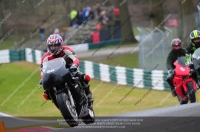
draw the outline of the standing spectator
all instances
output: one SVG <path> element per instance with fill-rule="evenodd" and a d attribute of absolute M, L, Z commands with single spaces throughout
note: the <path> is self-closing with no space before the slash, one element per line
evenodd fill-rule
<path fill-rule="evenodd" d="M 82 12 L 81 11 L 79 12 L 78 13 L 75 20 L 74 20 L 73 24 L 73 28 L 77 29 L 83 22 Z"/>
<path fill-rule="evenodd" d="M 109 19 L 109 17 L 107 15 L 105 10 L 103 10 L 100 14 L 100 16 L 99 21 L 103 24 L 105 25 Z"/>
<path fill-rule="evenodd" d="M 87 22 L 90 14 L 90 9 L 91 11 L 90 7 L 86 6 L 88 7 L 84 8 L 83 13 L 82 11 L 83 22 L 84 26 Z M 91 18 L 90 17 L 90 19 L 91 19 Z"/>
<path fill-rule="evenodd" d="M 97 7 L 95 6 L 93 6 L 94 17 L 97 21 L 99 17 L 97 10 Z"/>
<path fill-rule="evenodd" d="M 86 9 L 85 15 L 86 19 L 89 17 L 90 11 L 91 10 L 90 7 L 87 6 Z"/>
<path fill-rule="evenodd" d="M 102 30 L 101 29 L 101 22 L 98 22 L 96 25 L 97 32 L 98 31 Z"/>
<path fill-rule="evenodd" d="M 91 21 L 92 20 L 95 18 L 94 10 L 91 8 L 89 8 L 89 15 L 88 18 L 89 16 Z"/>
<path fill-rule="evenodd" d="M 73 26 L 75 20 L 78 13 L 74 8 L 70 13 L 70 26 Z"/>
<path fill-rule="evenodd" d="M 84 7 L 82 12 L 82 16 L 83 22 L 85 22 L 87 18 L 86 17 L 86 13 L 87 9 Z"/>
<path fill-rule="evenodd" d="M 113 10 L 114 16 L 118 16 L 120 13 L 120 11 L 118 7 L 116 6 L 115 5 Z"/>
<path fill-rule="evenodd" d="M 96 10 L 98 15 L 100 16 L 101 11 L 102 11 L 100 7 L 100 3 L 98 1 L 96 4 Z"/>
<path fill-rule="evenodd" d="M 43 25 L 41 25 L 39 30 L 40 36 L 40 38 L 42 42 L 45 41 L 45 30 Z"/>

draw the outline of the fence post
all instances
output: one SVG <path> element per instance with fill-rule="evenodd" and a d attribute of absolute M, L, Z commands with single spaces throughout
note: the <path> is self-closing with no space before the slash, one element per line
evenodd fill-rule
<path fill-rule="evenodd" d="M 150 53 L 151 51 L 152 50 L 153 50 L 153 49 L 155 45 L 154 44 L 154 40 L 152 35 L 153 35 L 154 30 L 149 30 L 151 29 L 146 28 L 146 32 L 147 31 L 151 32 L 148 34 L 150 34 L 151 44 L 152 48 L 151 47 Z M 151 57 L 152 61 L 151 61 L 153 65 L 155 60 L 154 54 L 151 54 Z"/>
<path fill-rule="evenodd" d="M 143 28 L 138 27 L 137 28 L 139 32 L 139 46 L 138 44 L 139 48 L 139 66 L 138 67 L 143 69 L 144 67 L 143 68 L 144 64 L 144 60 L 143 56 L 140 55 L 145 55 L 144 54 L 144 50 L 142 46 L 140 45 L 143 43 L 142 38 L 143 33 L 141 32 L 143 32 L 142 29 Z M 142 54 L 140 54 L 140 53 L 141 53 Z"/>

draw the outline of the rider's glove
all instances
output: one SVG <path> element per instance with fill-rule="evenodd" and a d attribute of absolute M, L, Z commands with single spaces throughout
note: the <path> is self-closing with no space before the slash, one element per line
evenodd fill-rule
<path fill-rule="evenodd" d="M 72 64 L 70 68 L 69 69 L 70 72 L 76 72 L 78 68 L 79 67 L 75 64 Z"/>
<path fill-rule="evenodd" d="M 173 69 L 172 69 L 168 70 L 169 75 L 170 74 L 174 74 L 173 75 L 175 74 L 175 70 Z"/>
<path fill-rule="evenodd" d="M 168 70 L 168 73 L 172 74 L 173 73 L 173 69 L 169 69 L 171 70 Z"/>
<path fill-rule="evenodd" d="M 194 69 L 190 69 L 190 74 L 193 75 L 191 74 L 195 73 Z"/>
<path fill-rule="evenodd" d="M 195 64 L 191 63 L 188 65 L 190 69 L 194 69 L 194 65 Z"/>
<path fill-rule="evenodd" d="M 185 57 L 186 58 L 185 63 L 189 63 L 190 59 L 190 55 L 188 54 L 186 54 Z"/>

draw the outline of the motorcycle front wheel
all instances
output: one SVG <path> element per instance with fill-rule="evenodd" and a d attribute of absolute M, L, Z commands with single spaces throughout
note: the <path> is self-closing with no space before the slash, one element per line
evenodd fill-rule
<path fill-rule="evenodd" d="M 193 83 L 192 82 L 188 82 L 187 85 L 188 91 L 189 93 L 188 94 L 190 102 L 191 103 L 195 103 L 196 101 L 195 90 L 194 92 Z"/>
<path fill-rule="evenodd" d="M 74 127 L 78 125 L 79 124 L 78 120 L 78 116 L 75 108 L 73 108 L 70 102 L 69 96 L 64 92 L 60 93 L 57 96 L 57 102 L 60 110 L 65 120 L 69 125 L 69 126 Z"/>

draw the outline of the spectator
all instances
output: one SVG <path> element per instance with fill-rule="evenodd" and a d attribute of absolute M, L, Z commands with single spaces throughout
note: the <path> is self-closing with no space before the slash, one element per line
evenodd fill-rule
<path fill-rule="evenodd" d="M 120 13 L 120 11 L 118 7 L 116 6 L 114 6 L 113 12 L 115 16 L 118 16 Z"/>
<path fill-rule="evenodd" d="M 78 12 L 77 11 L 73 9 L 70 13 L 70 26 L 73 26 L 73 24 L 77 16 Z"/>
<path fill-rule="evenodd" d="M 77 16 L 77 22 L 76 23 L 80 26 L 83 22 L 82 12 L 81 10 Z"/>
<path fill-rule="evenodd" d="M 86 13 L 87 9 L 84 7 L 82 12 L 82 16 L 83 22 L 85 22 L 87 18 L 86 17 Z"/>
<path fill-rule="evenodd" d="M 45 30 L 43 25 L 41 25 L 39 30 L 40 36 L 41 41 L 45 41 Z"/>
<path fill-rule="evenodd" d="M 102 11 L 100 7 L 100 3 L 98 1 L 96 4 L 96 11 L 99 16 L 100 16 L 101 11 Z"/>
<path fill-rule="evenodd" d="M 97 32 L 98 31 L 102 30 L 101 29 L 101 22 L 98 22 L 96 25 Z"/>
<path fill-rule="evenodd" d="M 88 18 L 89 16 L 91 21 L 92 20 L 95 18 L 94 10 L 91 8 L 89 8 L 89 15 Z"/>
<path fill-rule="evenodd" d="M 75 23 L 73 26 L 73 28 L 78 28 L 83 22 L 82 12 L 80 11 L 77 16 Z"/>
<path fill-rule="evenodd" d="M 100 16 L 99 21 L 103 24 L 105 25 L 109 19 L 109 17 L 107 15 L 105 10 L 103 10 L 100 14 Z"/>
<path fill-rule="evenodd" d="M 90 12 L 91 8 L 87 6 L 86 9 L 85 15 L 86 19 L 89 17 Z"/>
<path fill-rule="evenodd" d="M 84 19 L 83 17 L 84 25 L 92 18 L 89 18 L 90 14 L 91 8 L 87 6 L 84 11 Z"/>

